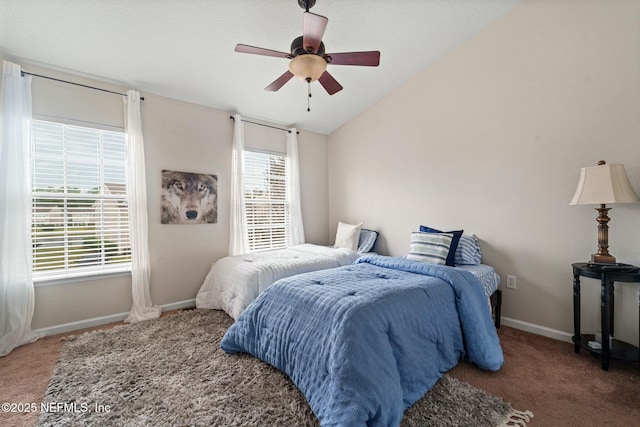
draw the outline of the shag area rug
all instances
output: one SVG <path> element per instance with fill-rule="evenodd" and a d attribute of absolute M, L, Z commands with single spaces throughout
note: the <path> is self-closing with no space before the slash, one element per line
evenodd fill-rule
<path fill-rule="evenodd" d="M 39 426 L 161 426 L 315 426 L 319 424 L 303 395 L 283 373 L 253 357 L 245 354 L 228 355 L 220 349 L 220 340 L 233 321 L 225 312 L 214 310 L 189 310 L 132 325 L 124 325 L 67 338 L 44 397 Z M 509 403 L 460 381 L 445 375 L 428 393 L 405 412 L 402 426 L 489 426 L 524 425 L 533 414 L 514 410 Z"/>

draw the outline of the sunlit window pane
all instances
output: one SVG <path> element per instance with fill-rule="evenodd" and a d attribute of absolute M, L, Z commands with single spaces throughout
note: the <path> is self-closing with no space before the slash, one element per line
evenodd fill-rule
<path fill-rule="evenodd" d="M 249 251 L 255 251 L 285 247 L 289 244 L 288 239 L 288 204 L 286 190 L 286 159 L 284 155 L 271 154 L 249 151 L 245 151 L 245 178 L 244 182 L 245 188 L 245 207 L 247 220 Z"/>
<path fill-rule="evenodd" d="M 125 133 L 62 124 L 34 119 L 32 127 L 32 229 L 34 278 L 60 277 L 66 274 L 81 275 L 85 272 L 90 275 L 97 271 L 107 271 L 115 264 L 128 266 L 131 260 L 126 174 L 127 151 Z"/>

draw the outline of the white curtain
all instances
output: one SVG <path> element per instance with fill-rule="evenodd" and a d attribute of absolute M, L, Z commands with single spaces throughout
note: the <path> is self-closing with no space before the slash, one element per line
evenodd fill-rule
<path fill-rule="evenodd" d="M 152 304 L 150 296 L 150 278 L 151 274 L 148 244 L 148 225 L 144 147 L 140 108 L 140 95 L 137 91 L 129 90 L 127 96 L 123 98 L 126 105 L 126 127 L 128 158 L 127 176 L 128 182 L 128 198 L 131 244 L 132 270 L 132 291 L 133 303 L 132 308 L 125 322 L 134 323 L 159 317 L 161 312 L 159 307 Z"/>
<path fill-rule="evenodd" d="M 41 336 L 31 330 L 31 325 L 34 309 L 34 291 L 32 279 L 31 204 L 31 146 L 30 135 L 31 113 L 31 76 L 21 77 L 21 66 L 4 60 L 2 75 L 0 130 L 0 356 L 6 355 L 15 348 L 37 340 Z"/>
<path fill-rule="evenodd" d="M 300 180 L 298 151 L 297 132 L 296 128 L 291 128 L 286 136 L 286 157 L 287 179 L 287 187 L 290 213 L 289 224 L 289 245 L 295 245 L 305 243 L 305 239 L 303 222 L 301 205 L 300 186 Z"/>
<path fill-rule="evenodd" d="M 232 153 L 231 193 L 230 222 L 229 256 L 233 256 L 248 253 L 248 242 L 244 198 L 244 132 L 241 114 L 234 114 L 235 121 L 234 126 Z"/>

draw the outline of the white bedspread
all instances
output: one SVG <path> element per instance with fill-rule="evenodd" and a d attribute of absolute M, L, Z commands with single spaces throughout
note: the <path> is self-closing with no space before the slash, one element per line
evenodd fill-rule
<path fill-rule="evenodd" d="M 257 296 L 273 283 L 282 278 L 302 273 L 352 264 L 360 255 L 354 251 L 342 248 L 335 248 L 310 244 L 302 244 L 283 249 L 255 253 L 231 257 L 225 257 L 214 263 L 196 297 L 196 307 L 208 309 L 222 309 L 235 319 Z"/>

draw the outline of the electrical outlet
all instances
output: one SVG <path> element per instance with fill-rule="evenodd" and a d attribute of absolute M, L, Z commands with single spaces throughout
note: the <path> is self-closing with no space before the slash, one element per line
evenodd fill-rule
<path fill-rule="evenodd" d="M 507 282 L 506 287 L 509 289 L 516 289 L 516 276 L 511 275 L 507 275 Z"/>

